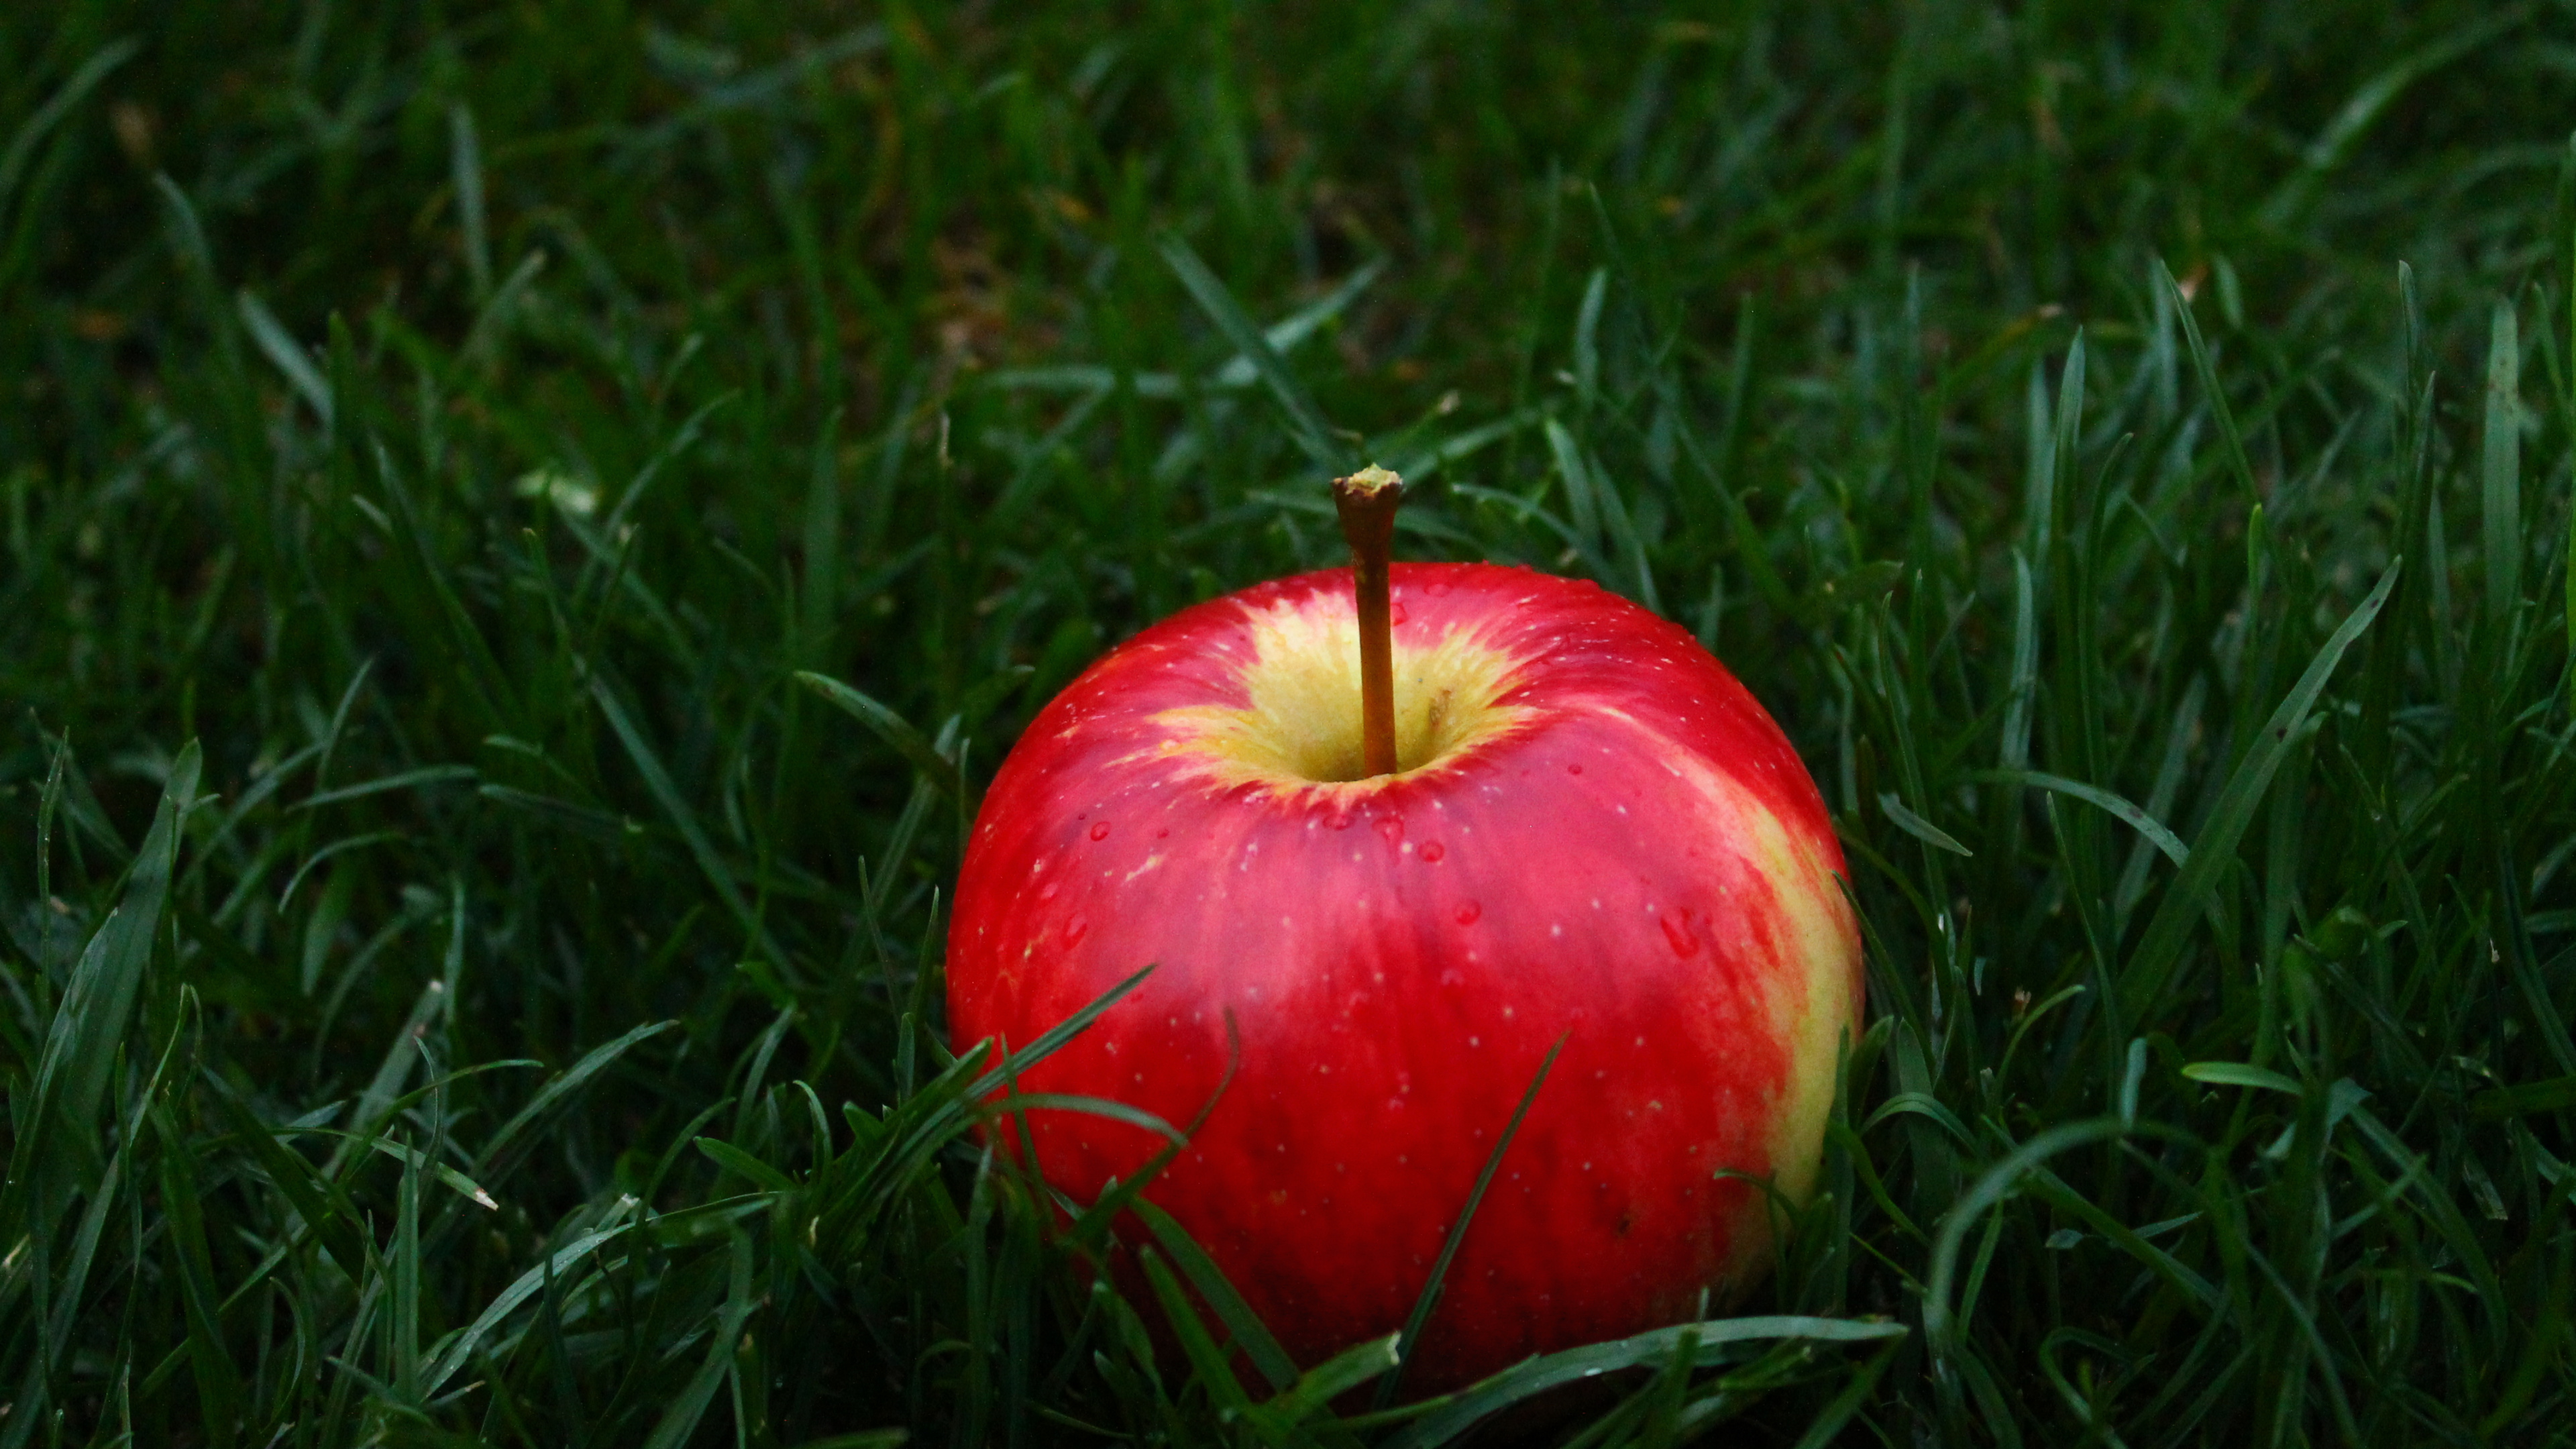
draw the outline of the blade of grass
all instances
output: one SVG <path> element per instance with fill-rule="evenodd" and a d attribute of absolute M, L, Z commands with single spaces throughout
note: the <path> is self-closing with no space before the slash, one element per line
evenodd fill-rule
<path fill-rule="evenodd" d="M 696 1374 L 667 1407 L 644 1442 L 645 1449 L 680 1449 L 690 1441 L 733 1361 L 744 1325 L 758 1306 L 753 1290 L 753 1248 L 749 1236 L 737 1231 L 729 1236 L 729 1286 L 704 1360 Z M 741 1425 L 737 1433 L 748 1434 L 750 1426 Z"/>
<path fill-rule="evenodd" d="M 1338 476 L 1355 471 L 1359 459 L 1327 421 L 1309 394 L 1222 281 L 1211 272 L 1183 237 L 1167 232 L 1157 242 L 1164 260 L 1231 346 L 1250 363 L 1268 389 L 1297 446 L 1327 475 Z"/>
<path fill-rule="evenodd" d="M 2166 855 L 2178 867 L 2188 865 L 2189 851 L 2175 834 L 2145 810 L 2113 792 L 2048 773 L 2022 770 L 1973 771 L 1971 779 L 2046 789 L 2094 804 L 2137 830 L 2144 839 Z"/>
<path fill-rule="evenodd" d="M 598 1250 L 641 1224 L 637 1221 L 620 1221 L 638 1206 L 634 1198 L 624 1198 L 612 1207 L 603 1224 L 542 1259 L 493 1299 L 469 1326 L 442 1344 L 421 1379 L 421 1394 L 433 1395 L 462 1367 L 476 1347 L 510 1314 L 545 1288 L 548 1277 L 560 1278 Z"/>
<path fill-rule="evenodd" d="M 2201 913 L 2205 897 L 2234 858 L 2237 843 L 2252 820 L 2271 781 L 2347 649 L 2374 620 L 2397 582 L 2403 561 L 2392 561 L 2376 586 L 2332 634 L 2236 766 L 2207 821 L 2191 843 L 2188 863 L 2179 871 L 2126 964 L 2119 985 L 2125 1009 L 2136 1020 L 2162 996 L 2179 962 L 2188 933 Z"/>
<path fill-rule="evenodd" d="M 1374 1407 L 1382 1411 L 1391 1405 L 1400 1386 L 1405 1360 L 1410 1357 L 1444 1290 L 1446 1274 L 1498 1169 L 1571 1033 L 1561 1036 L 1548 1050 L 1478 1176 L 1449 1231 L 1397 1342 L 1398 1363 L 1380 1382 Z"/>
<path fill-rule="evenodd" d="M 326 429 L 333 425 L 334 405 L 330 388 L 311 355 L 257 295 L 246 288 L 237 293 L 236 307 L 257 348 L 276 366 L 296 393 L 303 398 Z"/>
<path fill-rule="evenodd" d="M 923 776 L 951 800 L 967 799 L 967 788 L 954 763 L 939 753 L 930 739 L 895 711 L 862 692 L 833 678 L 809 671 L 798 671 L 794 677 L 809 689 L 858 720 L 922 772 Z"/>
<path fill-rule="evenodd" d="M 1148 1201 L 1138 1197 L 1130 1206 L 1202 1299 L 1217 1315 L 1256 1369 L 1268 1380 L 1274 1392 L 1285 1392 L 1301 1378 L 1294 1361 L 1204 1251 L 1177 1221 Z"/>
<path fill-rule="evenodd" d="M 1793 1449 L 1826 1449 L 1835 1442 L 1843 1429 L 1869 1399 L 1884 1374 L 1899 1352 L 1901 1345 L 1892 1343 L 1870 1359 L 1817 1415 Z"/>
<path fill-rule="evenodd" d="M 422 1039 L 431 1022 L 442 1013 L 446 1003 L 446 983 L 434 979 L 423 987 L 403 1025 L 398 1029 L 375 1074 L 353 1107 L 349 1131 L 331 1157 L 325 1172 L 336 1177 L 352 1150 L 371 1146 L 377 1131 L 396 1110 L 396 1100 L 420 1055 Z"/>
<path fill-rule="evenodd" d="M 596 674 L 589 681 L 590 693 L 651 793 L 682 837 L 703 876 L 742 927 L 748 940 L 779 968 L 788 967 L 790 957 L 772 938 L 765 920 L 744 900 L 727 866 L 701 828 L 696 815 L 608 682 Z"/>
<path fill-rule="evenodd" d="M 1257 1431 L 1275 1445 L 1296 1442 L 1295 1428 L 1328 1409 L 1334 1400 L 1398 1366 L 1397 1333 L 1347 1348 L 1303 1375 L 1276 1397 L 1252 1409 L 1250 1417 Z"/>
<path fill-rule="evenodd" d="M 128 38 L 114 41 L 94 52 L 46 101 L 30 113 L 11 134 L 6 150 L 0 150 L 0 210 L 8 207 L 41 143 L 104 81 L 142 48 L 143 41 Z"/>
<path fill-rule="evenodd" d="M 1004 1084 L 1011 1073 L 1024 1070 L 1052 1055 L 1098 1020 L 1110 1008 L 1140 988 L 1157 967 L 1148 965 L 1101 994 L 1098 998 L 1044 1032 L 1028 1044 L 1009 1053 L 1007 1063 L 991 1068 L 964 1090 L 963 1097 L 979 1101 Z"/>
<path fill-rule="evenodd" d="M 1973 851 L 1903 804 L 1895 792 L 1887 791 L 1878 795 L 1878 803 L 1888 819 L 1907 834 L 1932 847 L 1963 857 L 1973 857 Z"/>
<path fill-rule="evenodd" d="M 296 811 L 308 810 L 383 793 L 442 783 L 457 783 L 479 780 L 479 773 L 474 767 L 461 765 L 424 767 L 313 794 L 289 808 Z"/>
<path fill-rule="evenodd" d="M 95 1181 L 96 1120 L 121 1043 L 129 1027 L 160 930 L 168 888 L 176 870 L 182 820 L 195 803 L 201 756 L 192 742 L 175 761 L 153 821 L 128 877 L 122 901 L 98 930 L 75 967 L 48 1026 L 29 1101 L 13 1147 L 7 1199 L 18 1199 L 14 1212 L 0 1212 L 0 1220 L 21 1231 L 31 1207 L 41 1222 L 50 1223 L 64 1196 L 80 1181 Z M 51 1186 L 30 1188 L 41 1163 Z M 30 1190 L 41 1191 L 46 1201 L 28 1205 L 22 1195 Z"/>
<path fill-rule="evenodd" d="M 484 168 L 480 139 L 471 107 L 461 99 L 451 102 L 448 111 L 451 181 L 458 211 L 460 252 L 467 269 L 471 300 L 479 306 L 489 299 L 493 286 L 493 272 L 488 234 Z"/>
<path fill-rule="evenodd" d="M 2256 213 L 2266 227 L 2285 227 L 2308 208 L 2318 188 L 2349 153 L 2358 139 L 2411 87 L 2423 77 L 2470 54 L 2525 22 L 2532 11 L 2528 5 L 2509 5 L 2486 16 L 2478 23 L 2448 28 L 2434 42 L 2416 48 L 2370 76 L 2347 100 L 2302 152 L 2300 169 L 2281 182 Z"/>
<path fill-rule="evenodd" d="M 295 1215 L 294 1236 L 314 1238 L 353 1281 L 363 1269 L 366 1255 L 356 1225 L 361 1220 L 357 1209 L 340 1185 L 279 1143 L 272 1128 L 261 1122 L 220 1074 L 201 1070 L 200 1080 L 238 1139 L 248 1148 L 264 1175 L 289 1204 Z"/>
<path fill-rule="evenodd" d="M 1956 1261 L 1969 1227 L 1998 1205 L 2017 1188 L 2023 1177 L 2055 1154 L 2084 1145 L 2120 1137 L 2133 1129 L 2115 1116 L 2059 1124 L 2032 1137 L 1980 1176 L 1944 1215 L 1933 1242 L 1923 1304 L 1925 1340 L 1937 1363 L 1948 1361 L 1956 1352 L 1960 1320 L 1953 1314 L 1951 1285 L 1956 1273 Z"/>
<path fill-rule="evenodd" d="M 1249 1395 L 1235 1375 L 1223 1349 L 1214 1340 L 1183 1286 L 1158 1254 L 1148 1247 L 1138 1251 L 1138 1262 L 1197 1383 L 1227 1418 L 1247 1417 L 1255 1408 Z"/>
<path fill-rule="evenodd" d="M 639 1026 L 587 1052 L 578 1062 L 546 1083 L 523 1108 L 497 1130 L 474 1160 L 477 1173 L 499 1180 L 525 1155 L 526 1147 L 513 1152 L 523 1134 L 531 1133 L 552 1113 L 575 1102 L 587 1085 L 634 1047 L 679 1025 L 668 1020 Z"/>
<path fill-rule="evenodd" d="M 244 1389 L 239 1369 L 226 1347 L 220 1321 L 213 1268 L 204 1227 L 203 1209 L 193 1165 L 194 1152 L 162 1108 L 152 1114 L 161 1150 L 159 1159 L 164 1217 L 177 1250 L 178 1288 L 187 1330 L 185 1345 L 204 1416 L 202 1423 L 210 1443 L 223 1449 L 237 1441 Z"/>
<path fill-rule="evenodd" d="M 1426 1449 L 1449 1442 L 1480 1421 L 1504 1409 L 1562 1385 L 1640 1367 L 1662 1367 L 1686 1334 L 1696 1339 L 1700 1364 L 1717 1361 L 1736 1344 L 1771 1339 L 1794 1339 L 1825 1343 L 1867 1342 L 1905 1338 L 1910 1331 L 1901 1323 L 1802 1316 L 1770 1316 L 1716 1320 L 1683 1325 L 1531 1359 L 1465 1390 L 1384 1443 L 1380 1449 Z"/>
<path fill-rule="evenodd" d="M 2499 642 L 2521 597 L 2521 566 L 2524 542 L 2521 522 L 2519 340 L 2516 311 L 2510 300 L 2499 299 L 2492 308 L 2487 362 L 2481 470 L 2483 493 L 2481 532 L 2485 551 L 2488 629 Z"/>
<path fill-rule="evenodd" d="M 2156 265 L 2161 285 L 2173 294 L 2188 353 L 2212 416 L 2216 421 L 2230 471 L 2238 482 L 2247 507 L 2259 504 L 2262 496 L 2235 417 L 2218 380 L 2215 367 L 2189 299 L 2160 257 Z"/>

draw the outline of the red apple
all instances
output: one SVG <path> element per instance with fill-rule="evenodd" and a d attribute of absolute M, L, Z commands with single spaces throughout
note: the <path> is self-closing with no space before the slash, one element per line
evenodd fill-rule
<path fill-rule="evenodd" d="M 1841 1040 L 1863 1007 L 1858 933 L 1837 880 L 1843 861 L 1814 783 L 1772 718 L 1687 632 L 1596 586 L 1493 565 L 1395 565 L 1392 640 L 1397 771 L 1364 779 L 1353 573 L 1341 569 L 1282 579 L 1182 611 L 1106 655 L 1040 713 L 1001 768 L 979 812 L 958 887 L 947 965 L 953 1037 L 1023 1045 L 1149 963 L 1159 969 L 1019 1087 L 1111 1098 L 1187 1125 L 1227 1075 L 1229 1013 L 1240 1036 L 1236 1072 L 1188 1147 L 1145 1193 L 1193 1234 L 1301 1364 L 1402 1326 L 1467 1195 L 1551 1045 L 1567 1042 L 1469 1229 L 1405 1382 L 1418 1391 L 1462 1383 L 1526 1355 L 1658 1327 L 1741 1292 L 1767 1267 L 1772 1215 L 1759 1190 L 1719 1170 L 1765 1175 L 1796 1199 L 1815 1178 Z M 1055 1109 L 1029 1114 L 1038 1163 L 1049 1183 L 1087 1202 L 1165 1145 L 1139 1127 Z"/>

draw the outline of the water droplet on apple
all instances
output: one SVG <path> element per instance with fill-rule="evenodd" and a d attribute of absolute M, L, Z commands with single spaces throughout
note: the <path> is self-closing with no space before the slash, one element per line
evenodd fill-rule
<path fill-rule="evenodd" d="M 1328 817 L 1328 825 L 1336 831 L 1348 829 L 1357 820 L 1355 813 L 1347 809 L 1336 811 Z"/>
<path fill-rule="evenodd" d="M 1569 764 L 1567 768 L 1569 774 L 1574 775 L 1581 775 L 1584 768 L 1580 762 Z"/>
<path fill-rule="evenodd" d="M 1663 932 L 1677 956 L 1688 957 L 1694 954 L 1701 944 L 1689 925 L 1686 911 L 1677 910 L 1664 913 L 1660 919 Z"/>
<path fill-rule="evenodd" d="M 1400 626 L 1406 622 L 1408 616 L 1405 604 L 1400 600 L 1396 600 L 1391 603 L 1390 614 L 1390 626 Z"/>
<path fill-rule="evenodd" d="M 1442 597 L 1448 595 L 1452 590 L 1452 585 L 1444 580 L 1431 582 L 1425 588 L 1425 592 L 1429 595 L 1435 597 Z"/>
<path fill-rule="evenodd" d="M 1110 822 L 1103 820 L 1092 825 L 1089 832 L 1089 838 L 1096 842 L 1105 840 L 1110 833 L 1111 827 Z"/>
<path fill-rule="evenodd" d="M 1374 822 L 1377 831 L 1391 848 L 1401 843 L 1404 832 L 1404 823 L 1401 816 L 1389 814 L 1380 816 Z"/>
<path fill-rule="evenodd" d="M 1167 826 L 1158 830 L 1155 839 L 1161 839 L 1168 838 L 1171 832 Z"/>
<path fill-rule="evenodd" d="M 1470 900 L 1460 904 L 1455 913 L 1455 918 L 1461 926 L 1473 925 L 1481 916 L 1481 907 L 1478 902 Z"/>
<path fill-rule="evenodd" d="M 1064 929 L 1064 945 L 1069 948 L 1077 944 L 1087 933 L 1088 925 L 1086 917 L 1076 916 L 1068 921 Z"/>
<path fill-rule="evenodd" d="M 1433 841 L 1422 844 L 1419 850 L 1420 858 L 1426 862 L 1438 862 L 1445 854 L 1445 847 L 1439 842 Z"/>
<path fill-rule="evenodd" d="M 1037 897 L 1041 902 L 1050 900 L 1057 894 L 1059 887 L 1059 882 L 1049 881 L 1041 887 Z"/>

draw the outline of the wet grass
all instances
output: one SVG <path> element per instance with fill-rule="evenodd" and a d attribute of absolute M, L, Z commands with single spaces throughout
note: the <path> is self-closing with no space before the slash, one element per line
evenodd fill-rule
<path fill-rule="evenodd" d="M 1678 1442 L 1720 1423 L 1747 1444 L 2535 1444 L 2576 1438 L 2569 1114 L 2576 1111 L 2576 776 L 2570 776 L 2570 109 L 2576 74 L 2563 5 L 1735 5 L 1688 11 L 1440 5 L 936 7 L 57 2 L 0 17 L 0 1063 L 9 1105 L 0 1223 L 0 1444 L 299 1444 L 1439 1443 L 1548 1382 L 1638 1367 L 1552 1432 L 1589 1444 Z M 1219 1311 L 1205 1339 L 1156 1356 L 1163 1306 L 1087 1286 L 1102 1219 L 1070 1228 L 972 1127 L 1004 1064 L 942 1044 L 940 914 L 971 795 L 1035 707 L 1108 643 L 1192 599 L 1337 556 L 1322 472 L 1364 456 L 1416 481 L 1399 549 L 1587 574 L 1696 628 L 1797 738 L 1837 814 L 1871 939 L 1871 1028 L 1850 1056 L 1825 1182 L 1748 1316 L 1579 1351 L 1447 1404 L 1364 1413 L 1382 1345 L 1298 1376 L 1167 1223 L 1120 1223 Z"/>

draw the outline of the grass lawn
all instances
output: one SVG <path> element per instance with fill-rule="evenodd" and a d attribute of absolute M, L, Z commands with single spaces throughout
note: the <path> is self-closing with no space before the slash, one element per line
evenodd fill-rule
<path fill-rule="evenodd" d="M 2576 728 L 2569 663 L 2576 16 L 2562 0 L 1983 3 L 974 5 L 586 0 L 42 0 L 0 12 L 0 1138 L 0 1445 L 1014 1445 L 1108 1441 L 1425 1446 L 1530 1393 L 1552 1366 L 1398 1413 L 1155 1351 L 1163 1306 L 1094 1289 L 1033 1180 L 975 1133 L 981 1057 L 951 1058 L 942 1021 L 943 910 L 973 794 L 1035 710 L 1103 648 L 1190 601 L 1341 556 L 1319 458 L 1377 458 L 1416 483 L 1398 552 L 1588 575 L 1694 629 L 1790 731 L 1835 812 L 1869 939 L 1870 1024 L 1849 1057 L 1821 1191 L 1744 1313 L 1892 1321 L 1903 1335 L 1841 1343 L 1710 1328 L 1596 1352 L 1637 1372 L 1551 1421 L 1582 1444 L 2411 1445 L 2576 1443 Z M 796 679 L 837 678 L 882 707 L 862 721 Z"/>

